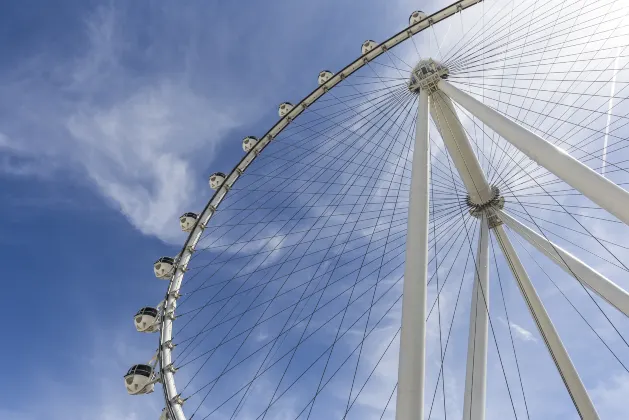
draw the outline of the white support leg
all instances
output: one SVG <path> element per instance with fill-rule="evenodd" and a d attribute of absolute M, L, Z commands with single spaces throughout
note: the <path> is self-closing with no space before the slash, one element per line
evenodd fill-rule
<path fill-rule="evenodd" d="M 508 237 L 502 225 L 494 228 L 494 233 L 500 245 L 535 322 L 554 361 L 578 412 L 582 419 L 590 420 L 599 419 L 598 415 L 580 378 L 546 310 Z"/>
<path fill-rule="evenodd" d="M 501 210 L 495 212 L 504 223 L 521 236 L 537 249 L 557 264 L 569 274 L 573 276 L 597 294 L 626 315 L 629 316 L 629 294 L 613 282 L 571 254 L 520 222 Z"/>
<path fill-rule="evenodd" d="M 408 219 L 402 311 L 402 323 L 400 339 L 396 416 L 396 420 L 423 420 L 424 402 L 426 325 L 426 300 L 428 253 L 429 202 L 430 161 L 429 138 L 429 94 L 423 90 L 419 93 L 419 102 L 416 126 L 416 136 L 413 160 Z"/>
<path fill-rule="evenodd" d="M 488 332 L 489 300 L 488 243 L 489 231 L 487 218 L 483 215 L 480 221 L 481 225 L 478 246 L 475 281 L 473 287 L 470 320 L 464 401 L 463 420 L 485 420 L 487 350 Z"/>
<path fill-rule="evenodd" d="M 614 215 L 629 226 L 629 193 L 580 162 L 561 149 L 472 97 L 442 79 L 438 84 L 439 89 L 474 115 L 505 139 L 534 161 L 551 172 L 594 202 Z"/>
<path fill-rule="evenodd" d="M 461 178 L 472 201 L 478 204 L 484 203 L 488 201 L 493 197 L 487 180 L 458 116 L 451 100 L 441 92 L 437 91 L 431 95 L 431 113 L 433 120 L 438 128 L 447 150 Z"/>

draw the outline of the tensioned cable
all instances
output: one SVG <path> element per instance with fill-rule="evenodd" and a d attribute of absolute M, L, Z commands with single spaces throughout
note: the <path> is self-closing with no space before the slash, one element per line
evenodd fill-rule
<path fill-rule="evenodd" d="M 559 254 L 555 248 L 555 251 L 559 256 L 563 263 L 570 271 L 572 275 L 578 282 L 584 290 L 588 296 L 596 306 L 601 314 L 602 314 L 618 335 L 629 349 L 629 344 L 625 339 L 616 326 L 602 309 L 599 304 L 595 301 L 579 277 L 570 267 L 560 254 Z M 622 265 L 626 268 L 618 258 L 612 252 L 587 230 L 584 225 L 577 220 L 573 215 L 572 218 L 588 233 L 606 250 Z M 548 241 L 549 241 L 544 232 L 537 224 L 534 218 L 529 214 L 529 219 L 535 224 L 537 228 Z M 528 213 L 524 204 L 520 203 L 516 195 L 515 198 L 524 210 L 524 211 Z M 550 242 L 549 242 L 554 250 L 555 246 Z M 557 204 L 561 205 L 556 199 Z M 567 214 L 571 214 L 570 213 L 566 211 Z M 535 179 L 532 177 L 533 181 Z M 544 188 L 540 186 L 542 189 Z"/>
<path fill-rule="evenodd" d="M 244 283 L 243 282 L 243 284 L 244 284 Z M 211 321 L 210 320 L 210 322 L 211 322 Z"/>

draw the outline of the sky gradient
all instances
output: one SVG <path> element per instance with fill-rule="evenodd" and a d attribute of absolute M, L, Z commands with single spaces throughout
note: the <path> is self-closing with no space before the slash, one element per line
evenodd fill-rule
<path fill-rule="evenodd" d="M 202 209 L 210 195 L 206 176 L 217 171 L 228 172 L 242 155 L 241 138 L 265 131 L 277 118 L 277 106 L 284 101 L 297 101 L 314 87 L 319 70 L 340 68 L 358 55 L 364 39 L 385 39 L 405 26 L 417 3 L 405 0 L 360 2 L 310 1 L 240 2 L 192 0 L 183 4 L 147 0 L 142 2 L 61 0 L 52 5 L 42 0 L 7 3 L 0 17 L 0 197 L 0 248 L 6 266 L 4 280 L 10 322 L 4 325 L 8 345 L 0 346 L 0 356 L 6 361 L 0 380 L 0 419 L 156 420 L 162 407 L 161 390 L 149 396 L 129 397 L 121 378 L 131 364 L 148 362 L 155 350 L 158 337 L 136 333 L 131 318 L 141 306 L 156 305 L 163 297 L 166 284 L 154 278 L 151 266 L 157 257 L 177 254 L 185 238 L 178 225 L 179 214 Z M 629 375 L 617 371 L 610 377 L 588 376 L 602 419 L 620 419 L 626 414 Z M 510 326 L 525 347 L 542 345 L 522 303 L 519 323 Z M 560 419 L 570 407 L 552 404 L 553 396 L 548 396 L 549 413 Z M 577 350 L 576 363 L 586 364 L 589 360 L 586 345 Z M 420 6 L 432 13 L 448 2 L 430 1 Z M 571 318 L 559 318 L 560 327 L 568 328 Z"/>

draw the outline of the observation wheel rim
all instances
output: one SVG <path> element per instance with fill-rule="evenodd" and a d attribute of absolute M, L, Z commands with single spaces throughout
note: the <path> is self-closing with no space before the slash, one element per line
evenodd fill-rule
<path fill-rule="evenodd" d="M 246 169 L 269 144 L 296 118 L 304 112 L 307 108 L 348 77 L 382 54 L 435 24 L 450 18 L 458 13 L 479 3 L 484 0 L 458 0 L 450 5 L 405 28 L 362 55 L 335 74 L 326 82 L 315 88 L 274 124 L 226 176 L 224 182 L 214 193 L 198 217 L 183 246 L 176 261 L 164 301 L 164 314 L 161 318 L 158 353 L 159 373 L 165 400 L 165 409 L 173 420 L 188 420 L 183 411 L 182 406 L 184 401 L 178 392 L 175 381 L 175 370 L 172 365 L 172 329 L 175 316 L 175 306 L 188 264 L 206 226 L 224 198 Z"/>

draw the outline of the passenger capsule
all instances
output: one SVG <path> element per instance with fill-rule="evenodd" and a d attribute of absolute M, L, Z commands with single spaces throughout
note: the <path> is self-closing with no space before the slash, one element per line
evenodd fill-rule
<path fill-rule="evenodd" d="M 134 395 L 151 393 L 154 389 L 153 376 L 153 368 L 149 365 L 139 364 L 131 367 L 124 377 L 126 388 L 129 394 Z"/>
<path fill-rule="evenodd" d="M 424 12 L 420 11 L 415 11 L 410 15 L 409 20 L 409 26 L 411 26 L 427 18 L 428 17 Z"/>
<path fill-rule="evenodd" d="M 293 109 L 293 105 L 292 104 L 288 102 L 283 102 L 279 107 L 278 113 L 280 117 L 284 117 L 285 116 Z"/>
<path fill-rule="evenodd" d="M 376 47 L 379 45 L 374 41 L 372 40 L 366 40 L 362 45 L 361 52 L 362 50 L 362 55 L 364 55 L 371 51 Z"/>
<path fill-rule="evenodd" d="M 182 231 L 187 232 L 191 232 L 194 227 L 199 216 L 195 213 L 189 212 L 185 213 L 179 218 L 180 224 Z"/>
<path fill-rule="evenodd" d="M 224 182 L 226 178 L 226 174 L 219 172 L 217 172 L 210 176 L 209 181 L 210 189 L 211 187 L 214 191 L 221 187 Z"/>
<path fill-rule="evenodd" d="M 169 279 L 172 274 L 174 270 L 175 260 L 170 257 L 161 257 L 155 262 L 154 267 L 154 272 L 157 278 L 164 279 Z"/>
<path fill-rule="evenodd" d="M 158 315 L 159 313 L 157 309 L 152 307 L 144 307 L 138 311 L 134 317 L 134 321 L 137 331 L 141 332 L 150 333 L 155 332 L 159 330 Z"/>
<path fill-rule="evenodd" d="M 257 144 L 258 140 L 256 137 L 252 136 L 247 136 L 243 141 L 242 146 L 244 151 L 247 153 Z"/>
<path fill-rule="evenodd" d="M 326 70 L 319 72 L 318 80 L 318 84 L 321 85 L 325 84 L 328 81 L 332 78 L 334 74 L 330 71 Z"/>

